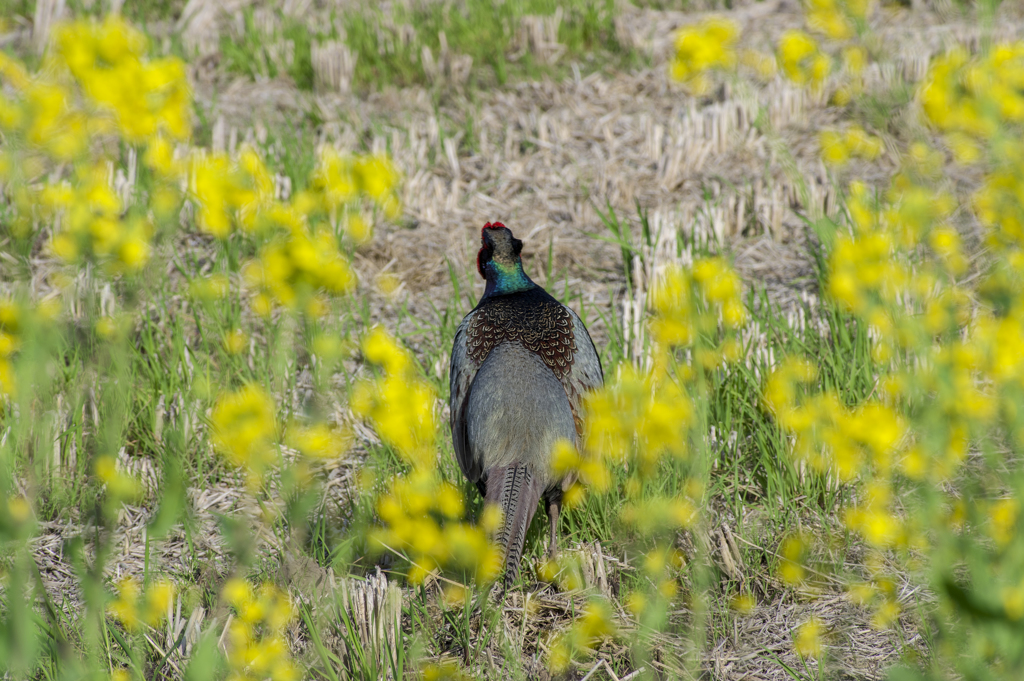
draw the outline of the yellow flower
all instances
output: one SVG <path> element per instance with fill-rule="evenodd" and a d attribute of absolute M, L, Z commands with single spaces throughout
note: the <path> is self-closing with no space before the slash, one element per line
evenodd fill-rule
<path fill-rule="evenodd" d="M 878 607 L 872 617 L 871 622 L 872 626 L 876 629 L 884 629 L 890 627 L 893 623 L 897 621 L 901 610 L 899 604 L 892 600 L 886 599 Z"/>
<path fill-rule="evenodd" d="M 806 33 L 796 30 L 787 30 L 780 39 L 777 48 L 779 64 L 785 75 L 799 85 L 809 85 L 816 88 L 821 86 L 831 67 L 828 57 L 821 53 L 816 42 Z"/>
<path fill-rule="evenodd" d="M 53 32 L 57 58 L 64 63 L 96 108 L 113 114 L 122 135 L 130 142 L 139 142 L 163 132 L 177 139 L 185 139 L 190 131 L 190 96 L 184 63 L 172 56 L 150 62 L 144 58 L 148 47 L 145 36 L 125 23 L 119 15 L 110 14 L 100 23 L 90 20 L 80 20 L 59 27 Z"/>
<path fill-rule="evenodd" d="M 107 609 L 129 631 L 136 631 L 142 623 L 155 628 L 168 614 L 174 595 L 174 585 L 166 579 L 159 580 L 149 586 L 144 593 L 136 578 L 126 577 L 117 584 L 118 596 Z"/>
<path fill-rule="evenodd" d="M 806 571 L 804 567 L 807 550 L 807 539 L 800 535 L 793 535 L 785 540 L 781 547 L 780 575 L 784 582 L 792 586 L 802 583 L 806 578 Z"/>
<path fill-rule="evenodd" d="M 607 603 L 602 600 L 591 600 L 584 608 L 580 616 L 567 631 L 555 636 L 550 648 L 548 666 L 554 672 L 559 673 L 567 669 L 572 659 L 583 653 L 589 653 L 602 639 L 612 636 L 617 629 L 612 621 L 612 612 Z"/>
<path fill-rule="evenodd" d="M 353 174 L 356 179 L 359 189 L 379 205 L 383 205 L 389 201 L 394 199 L 393 195 L 399 180 L 399 174 L 397 169 L 387 156 L 383 155 L 359 156 L 353 164 Z"/>
<path fill-rule="evenodd" d="M 1007 617 L 1012 621 L 1019 621 L 1024 615 L 1024 583 L 1011 587 L 1004 587 L 1001 592 L 1001 598 Z"/>
<path fill-rule="evenodd" d="M 240 329 L 233 329 L 222 336 L 222 344 L 225 350 L 228 354 L 235 355 L 239 354 L 244 351 L 248 343 L 249 339 L 248 335 Z"/>
<path fill-rule="evenodd" d="M 298 450 L 304 455 L 311 458 L 323 459 L 340 457 L 347 451 L 351 444 L 351 433 L 332 428 L 324 424 L 316 424 L 311 426 L 296 425 L 289 428 L 286 441 L 289 446 Z"/>
<path fill-rule="evenodd" d="M 1017 520 L 1019 516 L 1019 502 L 1013 498 L 1005 498 L 992 503 L 989 508 L 988 515 L 989 519 L 988 530 L 989 534 L 1000 547 L 1007 546 L 1017 535 Z"/>
<path fill-rule="evenodd" d="M 139 626 L 140 620 L 138 610 L 138 602 L 141 591 L 139 584 L 134 578 L 126 577 L 117 584 L 118 597 L 108 608 L 109 612 L 128 630 L 134 630 Z"/>
<path fill-rule="evenodd" d="M 262 389 L 252 384 L 235 392 L 222 395 L 211 413 L 211 440 L 215 448 L 232 463 L 245 469 L 251 485 L 258 484 L 267 468 L 276 463 L 279 458 L 273 442 L 277 432 L 276 407 L 272 398 Z"/>
<path fill-rule="evenodd" d="M 174 598 L 174 587 L 172 583 L 164 578 L 150 585 L 146 592 L 146 605 L 142 614 L 142 619 L 150 626 L 155 627 L 167 616 Z"/>
<path fill-rule="evenodd" d="M 849 159 L 850 153 L 841 134 L 832 130 L 825 130 L 820 134 L 819 139 L 822 159 L 826 164 L 838 166 L 844 165 Z"/>
<path fill-rule="evenodd" d="M 190 291 L 191 295 L 200 300 L 208 302 L 222 299 L 226 297 L 229 291 L 229 282 L 227 277 L 222 274 L 214 274 L 205 278 L 198 278 L 192 281 L 190 285 Z"/>
<path fill-rule="evenodd" d="M 852 24 L 845 14 L 842 0 L 805 0 L 807 25 L 813 29 L 821 32 L 834 40 L 844 40 L 854 36 L 854 29 Z"/>
<path fill-rule="evenodd" d="M 674 78 L 689 84 L 699 94 L 707 89 L 706 72 L 713 68 L 732 68 L 737 60 L 735 45 L 740 33 L 739 25 L 733 21 L 718 17 L 712 17 L 697 25 L 683 28 L 676 34 L 675 41 L 676 52 L 671 67 L 671 73 Z"/>
<path fill-rule="evenodd" d="M 135 498 L 140 492 L 140 488 L 136 479 L 118 468 L 116 460 L 113 456 L 105 455 L 97 458 L 94 465 L 94 469 L 97 477 L 105 486 L 107 492 L 111 498 L 119 502 Z"/>
<path fill-rule="evenodd" d="M 299 679 L 298 669 L 290 656 L 288 645 L 282 632 L 295 620 L 296 611 L 288 595 L 269 582 L 256 589 L 243 580 L 235 578 L 227 582 L 222 591 L 222 597 L 235 611 L 237 616 L 229 626 L 227 640 L 227 660 L 230 671 L 229 678 L 246 679 L 268 678 L 278 681 Z"/>
<path fill-rule="evenodd" d="M 261 250 L 259 258 L 245 266 L 243 276 L 247 284 L 261 293 L 265 298 L 294 309 L 302 309 L 311 314 L 326 312 L 324 306 L 315 304 L 323 291 L 332 294 L 346 293 L 354 287 L 356 279 L 347 260 L 339 250 L 335 237 L 324 227 L 316 228 L 311 233 L 300 226 L 281 235 Z"/>
<path fill-rule="evenodd" d="M 739 614 L 742 615 L 748 615 L 753 612 L 756 606 L 756 600 L 751 594 L 737 594 L 731 601 L 731 608 Z"/>
<path fill-rule="evenodd" d="M 816 658 L 820 657 L 823 651 L 823 647 L 822 636 L 825 630 L 824 626 L 820 619 L 813 617 L 797 628 L 794 642 L 794 646 L 797 654 L 804 658 Z"/>
<path fill-rule="evenodd" d="M 843 49 L 842 53 L 844 69 L 851 74 L 856 75 L 861 74 L 868 64 L 868 55 L 865 49 L 859 46 L 850 46 Z"/>
<path fill-rule="evenodd" d="M 755 50 L 749 49 L 740 50 L 739 57 L 740 63 L 753 71 L 760 80 L 767 81 L 774 77 L 777 71 L 777 63 L 773 54 L 764 54 Z"/>

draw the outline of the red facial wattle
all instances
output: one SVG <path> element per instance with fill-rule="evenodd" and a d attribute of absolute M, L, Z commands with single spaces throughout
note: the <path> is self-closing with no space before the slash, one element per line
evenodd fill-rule
<path fill-rule="evenodd" d="M 504 224 L 500 222 L 488 222 L 483 227 L 481 231 L 481 238 L 482 246 L 477 256 L 478 271 L 481 277 L 486 279 L 486 275 L 484 271 L 484 252 L 491 247 L 488 243 L 485 232 L 489 229 L 504 229 L 506 228 Z"/>

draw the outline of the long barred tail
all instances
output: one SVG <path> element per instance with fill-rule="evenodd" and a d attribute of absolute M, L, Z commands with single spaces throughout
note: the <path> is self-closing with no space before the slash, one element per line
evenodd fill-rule
<path fill-rule="evenodd" d="M 523 553 L 526 533 L 534 516 L 543 491 L 542 483 L 534 473 L 532 467 L 527 464 L 514 464 L 504 467 L 497 467 L 488 471 L 485 499 L 487 503 L 499 505 L 503 513 L 502 523 L 495 539 L 503 549 L 505 564 L 504 586 L 508 588 L 517 577 Z"/>

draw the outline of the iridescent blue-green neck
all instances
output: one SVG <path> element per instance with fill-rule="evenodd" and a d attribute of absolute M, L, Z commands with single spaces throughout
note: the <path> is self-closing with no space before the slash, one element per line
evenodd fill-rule
<path fill-rule="evenodd" d="M 487 262 L 485 266 L 486 285 L 484 294 L 484 298 L 496 295 L 502 295 L 524 291 L 536 288 L 536 284 L 526 275 L 522 268 L 522 264 L 518 260 L 512 264 L 505 264 L 493 261 Z"/>

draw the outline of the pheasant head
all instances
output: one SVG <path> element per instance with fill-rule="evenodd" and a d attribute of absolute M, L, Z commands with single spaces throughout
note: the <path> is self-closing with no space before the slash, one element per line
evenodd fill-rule
<path fill-rule="evenodd" d="M 484 297 L 513 293 L 528 290 L 537 286 L 523 271 L 521 259 L 522 241 L 514 237 L 511 231 L 500 222 L 484 224 L 481 235 L 482 246 L 478 254 L 478 270 L 486 282 Z"/>

